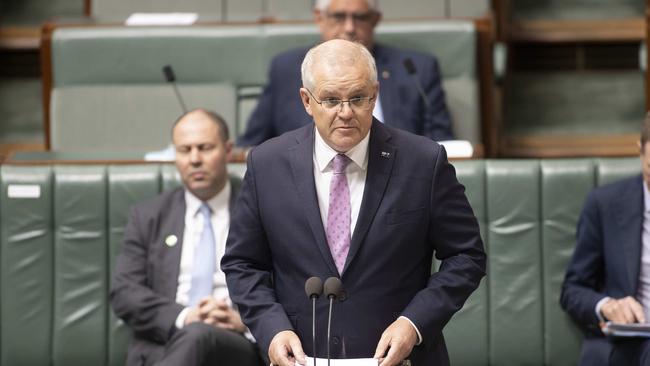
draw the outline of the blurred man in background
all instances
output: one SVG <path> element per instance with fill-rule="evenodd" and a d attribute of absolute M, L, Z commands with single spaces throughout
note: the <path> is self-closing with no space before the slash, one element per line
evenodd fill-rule
<path fill-rule="evenodd" d="M 239 365 L 254 366 L 263 365 L 258 350 L 229 297 L 224 274 L 219 264 L 224 252 L 230 221 L 230 212 L 241 183 L 239 179 L 230 178 L 226 170 L 227 156 L 232 147 L 227 126 L 221 117 L 210 111 L 199 109 L 184 114 L 173 126 L 172 139 L 176 151 L 175 162 L 184 186 L 162 194 L 132 208 L 121 251 L 117 259 L 111 294 L 111 303 L 115 312 L 132 329 L 134 336 L 129 347 L 126 366 L 145 365 Z"/>
<path fill-rule="evenodd" d="M 612 365 L 619 366 L 650 365 L 650 342 L 647 338 L 625 337 L 605 338 L 600 329 L 606 321 L 625 324 L 649 322 L 650 316 L 650 113 L 643 124 L 639 146 L 643 174 L 593 189 L 588 195 L 577 226 L 577 244 L 566 274 L 561 295 L 561 305 L 586 332 L 582 348 L 580 366 Z"/>
<path fill-rule="evenodd" d="M 451 120 L 445 101 L 445 96 L 441 84 L 441 76 L 437 60 L 433 56 L 420 53 L 392 48 L 374 42 L 374 30 L 381 19 L 381 13 L 376 0 L 318 0 L 315 5 L 314 14 L 315 21 L 320 30 L 322 40 L 343 39 L 361 43 L 372 53 L 376 61 L 381 90 L 372 113 L 379 121 L 391 126 L 425 136 L 437 141 L 453 139 Z M 275 57 L 270 66 L 269 79 L 257 106 L 249 119 L 245 133 L 237 141 L 238 146 L 254 146 L 283 133 L 312 123 L 311 117 L 306 114 L 297 92 L 301 88 L 300 65 L 309 48 L 301 48 L 285 52 Z M 424 98 L 419 92 L 411 74 L 406 70 L 403 62 L 410 59 L 416 71 L 415 75 L 424 92 Z"/>

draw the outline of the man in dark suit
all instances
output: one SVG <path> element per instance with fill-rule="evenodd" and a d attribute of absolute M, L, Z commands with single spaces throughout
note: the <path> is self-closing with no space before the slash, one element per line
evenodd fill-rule
<path fill-rule="evenodd" d="M 331 40 L 309 51 L 303 63 L 303 86 L 300 90 L 301 101 L 314 123 L 271 140 L 251 150 L 248 157 L 248 168 L 237 203 L 222 265 L 233 301 L 238 305 L 244 320 L 273 364 L 287 366 L 296 360 L 304 365 L 305 353 L 325 357 L 326 339 L 319 335 L 315 351 L 311 346 L 311 305 L 304 291 L 305 280 L 310 277 L 340 277 L 345 291 L 334 307 L 331 345 L 333 358 L 375 357 L 383 360 L 382 366 L 395 365 L 407 358 L 415 365 L 448 365 L 449 361 L 442 332 L 444 326 L 478 285 L 485 269 L 485 257 L 477 221 L 442 147 L 429 139 L 389 127 L 372 118 L 372 111 L 378 90 L 374 59 L 364 46 L 344 40 Z M 317 325 L 320 334 L 324 334 L 327 322 L 327 302 L 318 301 Z M 430 275 L 433 253 L 442 261 L 439 272 Z"/>
<path fill-rule="evenodd" d="M 639 143 L 643 174 L 593 189 L 587 197 L 577 227 L 577 244 L 565 277 L 560 301 L 562 306 L 586 332 L 583 344 L 580 365 L 650 365 L 650 340 L 630 338 L 605 338 L 599 327 L 606 321 L 619 323 L 645 323 L 650 317 L 650 194 L 648 190 L 650 183 L 650 114 L 646 119 Z"/>
<path fill-rule="evenodd" d="M 228 129 L 222 118 L 210 111 L 199 109 L 184 114 L 175 124 L 172 131 L 172 138 L 176 151 L 175 162 L 184 186 L 132 207 L 121 251 L 117 260 L 111 295 L 111 303 L 115 312 L 133 330 L 133 338 L 129 347 L 126 365 L 257 365 L 262 364 L 258 351 L 229 298 L 224 275 L 218 264 L 223 253 L 229 225 L 230 210 L 240 186 L 239 179 L 228 178 L 226 163 L 232 144 L 228 138 Z"/>
<path fill-rule="evenodd" d="M 321 0 L 316 2 L 314 13 L 315 20 L 320 30 L 322 40 L 343 39 L 360 42 L 372 52 L 376 61 L 382 90 L 375 105 L 374 116 L 391 126 L 425 136 L 438 141 L 453 139 L 451 120 L 445 101 L 445 96 L 440 81 L 441 77 L 437 61 L 433 56 L 415 52 L 396 49 L 374 43 L 374 29 L 380 20 L 381 14 L 375 0 Z M 282 53 L 273 59 L 269 72 L 269 81 L 265 88 L 257 106 L 249 119 L 246 132 L 238 140 L 238 146 L 255 146 L 268 139 L 311 123 L 311 117 L 306 114 L 302 105 L 296 94 L 301 86 L 300 65 L 309 48 L 301 48 Z M 417 71 L 416 78 L 423 88 L 429 106 L 426 106 L 414 82 L 414 76 L 408 74 L 403 64 L 405 59 L 412 59 Z"/>

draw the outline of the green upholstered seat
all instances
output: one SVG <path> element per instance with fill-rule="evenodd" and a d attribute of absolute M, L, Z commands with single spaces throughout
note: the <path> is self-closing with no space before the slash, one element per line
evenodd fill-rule
<path fill-rule="evenodd" d="M 102 166 L 55 166 L 53 172 L 53 233 L 54 271 L 52 277 L 54 288 L 54 295 L 52 333 L 52 361 L 55 366 L 90 364 L 97 365 L 104 363 L 107 357 L 107 330 L 109 274 L 108 270 L 109 260 L 107 223 L 108 209 L 106 178 L 106 168 Z"/>
<path fill-rule="evenodd" d="M 266 0 L 267 8 L 265 15 L 279 20 L 309 20 L 313 19 L 312 9 L 313 9 L 311 1 L 297 0 Z"/>
<path fill-rule="evenodd" d="M 20 365 L 49 366 L 51 354 L 53 314 L 53 244 L 54 240 L 53 221 L 53 177 L 51 167 L 27 167 L 1 166 L 0 171 L 0 186 L 2 194 L 0 198 L 0 325 L 0 365 Z"/>
<path fill-rule="evenodd" d="M 122 365 L 130 332 L 113 314 L 108 303 L 108 289 L 115 256 L 119 249 L 131 204 L 179 185 L 179 178 L 173 164 L 98 165 L 2 165 L 0 169 L 0 355 L 0 366 L 24 365 Z M 444 330 L 452 365 L 574 365 L 579 353 L 581 334 L 559 306 L 559 293 L 566 266 L 574 247 L 575 226 L 587 192 L 593 187 L 641 172 L 639 158 L 612 158 L 606 159 L 510 160 L 473 160 L 452 162 L 477 217 L 488 251 L 488 275 L 463 308 L 452 319 Z M 240 164 L 230 168 L 233 175 L 241 175 L 246 167 Z"/>
<path fill-rule="evenodd" d="M 266 83 L 268 65 L 273 56 L 287 49 L 313 44 L 319 40 L 317 28 L 312 24 L 274 25 L 253 26 L 179 27 L 76 27 L 55 29 L 52 39 L 52 86 L 50 115 L 51 149 L 63 151 L 126 149 L 161 148 L 168 142 L 170 125 L 179 112 L 171 87 L 163 81 L 161 67 L 169 63 L 174 67 L 181 93 L 188 105 L 209 107 L 224 115 L 233 131 L 241 132 L 262 86 Z M 472 21 L 442 21 L 436 22 L 382 23 L 377 30 L 377 41 L 392 45 L 438 55 L 441 65 L 443 83 L 454 122 L 456 136 L 475 142 L 481 142 L 476 64 L 476 34 Z M 127 137 L 122 132 L 122 126 L 131 126 Z"/>
<path fill-rule="evenodd" d="M 541 239 L 543 307 L 544 364 L 549 365 L 576 365 L 579 354 L 581 335 L 576 325 L 570 321 L 569 315 L 562 310 L 559 303 L 560 291 L 566 269 L 574 248 L 576 226 L 587 192 L 594 186 L 594 161 L 584 160 L 548 160 L 540 162 L 541 176 Z"/>
<path fill-rule="evenodd" d="M 488 333 L 489 329 L 488 296 L 488 278 L 484 278 L 480 286 L 470 297 L 463 308 L 454 316 L 444 331 L 449 353 L 453 364 L 470 366 L 477 365 L 487 365 L 489 360 L 489 352 Z M 478 160 L 454 161 L 458 179 L 466 188 L 466 193 L 479 223 L 482 237 L 489 253 L 489 244 L 486 236 L 487 224 L 487 207 L 485 161 Z"/>
<path fill-rule="evenodd" d="M 171 128 L 174 122 L 182 113 L 182 108 L 177 101 L 173 89 L 168 85 L 160 83 L 157 84 L 131 84 L 127 86 L 115 84 L 72 85 L 57 88 L 52 95 L 52 115 L 51 142 L 53 150 L 66 151 L 139 151 L 158 150 L 168 146 L 171 136 Z M 219 111 L 229 125 L 230 130 L 235 128 L 234 124 L 236 113 L 236 91 L 233 85 L 221 83 L 202 84 L 192 83 L 178 86 L 189 109 L 201 107 Z"/>
<path fill-rule="evenodd" d="M 400 1 L 382 1 L 380 4 L 384 19 L 416 18 L 429 17 L 439 18 L 452 17 L 480 17 L 486 15 L 490 5 L 488 0 L 405 0 Z"/>
<path fill-rule="evenodd" d="M 489 302 L 490 306 L 490 363 L 500 365 L 543 364 L 543 322 L 541 250 L 541 203 L 539 199 L 540 183 L 540 174 L 538 162 L 534 160 L 496 160 L 486 163 L 488 206 L 487 204 L 488 227 L 486 236 L 490 246 L 488 273 L 490 288 Z"/>

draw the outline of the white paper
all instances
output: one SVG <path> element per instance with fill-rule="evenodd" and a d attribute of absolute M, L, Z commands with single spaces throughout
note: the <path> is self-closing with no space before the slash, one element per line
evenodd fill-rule
<path fill-rule="evenodd" d="M 192 25 L 198 18 L 198 13 L 133 13 L 126 20 L 125 24 L 131 26 L 161 25 Z"/>
<path fill-rule="evenodd" d="M 443 146 L 444 146 L 447 153 L 448 158 L 471 158 L 473 155 L 473 146 L 469 141 L 465 140 L 447 140 L 438 142 Z"/>
<path fill-rule="evenodd" d="M 8 198 L 39 198 L 41 194 L 41 190 L 39 185 L 22 185 L 12 184 L 8 186 L 8 193 L 7 191 Z"/>
<path fill-rule="evenodd" d="M 357 359 L 330 359 L 330 366 L 378 366 L 378 360 L 373 358 L 361 358 Z M 316 358 L 316 366 L 328 366 L 327 359 L 320 358 Z M 309 357 L 306 357 L 307 362 L 304 366 L 314 366 L 313 358 Z M 296 362 L 295 366 L 302 366 Z"/>

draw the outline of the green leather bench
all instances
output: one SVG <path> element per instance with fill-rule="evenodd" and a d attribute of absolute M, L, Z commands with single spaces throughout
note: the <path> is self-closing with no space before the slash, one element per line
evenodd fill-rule
<path fill-rule="evenodd" d="M 108 304 L 108 289 L 115 256 L 119 249 L 129 205 L 179 184 L 173 164 L 97 165 L 5 165 L 0 169 L 0 365 L 61 366 L 104 365 L 117 366 L 123 363 L 129 332 L 113 314 Z M 575 226 L 587 191 L 593 187 L 641 171 L 638 158 L 620 159 L 528 160 L 470 160 L 453 162 L 478 218 L 489 255 L 488 276 L 462 309 L 451 321 L 445 331 L 453 365 L 574 365 L 578 355 L 581 335 L 559 306 L 559 291 L 565 268 L 573 249 Z M 231 170 L 241 172 L 241 165 Z"/>
<path fill-rule="evenodd" d="M 234 135 L 242 133 L 249 115 L 267 79 L 268 66 L 273 56 L 287 49 L 314 44 L 319 38 L 317 27 L 310 23 L 294 24 L 240 25 L 174 27 L 70 26 L 54 28 L 51 34 L 44 35 L 44 57 L 49 67 L 45 69 L 44 80 L 47 101 L 46 118 L 47 144 L 52 150 L 67 151 L 153 150 L 164 147 L 169 141 L 170 126 L 181 112 L 173 91 L 164 81 L 161 70 L 163 65 L 170 64 L 174 67 L 180 91 L 189 107 L 203 106 L 218 111 L 229 123 Z M 377 41 L 387 44 L 436 54 L 440 61 L 443 83 L 454 122 L 456 136 L 477 143 L 481 142 L 479 87 L 477 75 L 477 31 L 473 20 L 416 22 L 384 22 L 377 28 Z"/>

